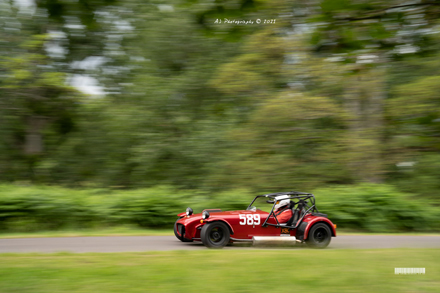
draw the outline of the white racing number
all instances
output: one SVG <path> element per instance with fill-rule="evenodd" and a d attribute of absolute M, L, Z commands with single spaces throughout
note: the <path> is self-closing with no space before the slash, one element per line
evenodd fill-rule
<path fill-rule="evenodd" d="M 260 223 L 260 215 L 258 214 L 240 214 L 239 216 L 240 220 L 239 224 L 242 225 L 259 225 Z"/>

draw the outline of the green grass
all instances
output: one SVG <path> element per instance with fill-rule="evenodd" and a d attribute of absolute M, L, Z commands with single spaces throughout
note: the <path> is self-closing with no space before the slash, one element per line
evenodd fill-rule
<path fill-rule="evenodd" d="M 102 254 L 73 254 L 69 253 L 47 254 L 0 254 L 0 292 L 122 292 L 126 293 L 133 292 L 437 292 L 440 287 L 440 263 L 440 250 L 432 249 L 336 250 L 297 250 L 293 249 L 233 250 L 226 249 L 219 251 L 208 250 Z M 394 275 L 394 267 L 426 267 L 426 275 Z"/>

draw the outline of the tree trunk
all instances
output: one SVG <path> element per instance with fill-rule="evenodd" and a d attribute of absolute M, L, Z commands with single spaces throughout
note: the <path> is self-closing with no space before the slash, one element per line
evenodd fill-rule
<path fill-rule="evenodd" d="M 378 183 L 382 182 L 384 173 L 382 159 L 382 137 L 384 121 L 383 116 L 383 111 L 385 96 L 384 73 L 382 68 L 377 67 L 373 69 L 362 69 L 357 73 L 347 79 L 347 84 L 344 97 L 345 109 L 350 114 L 349 127 L 349 137 L 350 141 L 351 155 L 347 157 L 349 167 L 353 173 L 355 178 L 361 181 L 368 182 Z"/>
<path fill-rule="evenodd" d="M 43 144 L 42 131 L 46 123 L 46 119 L 45 117 L 33 115 L 28 118 L 26 122 L 26 131 L 24 151 L 26 155 L 32 155 L 41 154 L 43 151 Z"/>

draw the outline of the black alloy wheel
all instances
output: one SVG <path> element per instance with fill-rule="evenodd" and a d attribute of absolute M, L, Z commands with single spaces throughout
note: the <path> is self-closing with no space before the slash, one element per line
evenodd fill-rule
<path fill-rule="evenodd" d="M 221 222 L 212 222 L 214 223 L 209 223 L 203 226 L 201 233 L 201 239 L 204 245 L 210 248 L 222 248 L 228 244 L 230 239 L 230 233 L 229 229 L 225 223 Z"/>
<path fill-rule="evenodd" d="M 314 248 L 324 248 L 328 246 L 331 240 L 332 235 L 330 229 L 326 224 L 322 223 L 318 223 L 314 225 L 313 225 L 309 232 L 308 237 L 306 240 L 307 245 Z"/>

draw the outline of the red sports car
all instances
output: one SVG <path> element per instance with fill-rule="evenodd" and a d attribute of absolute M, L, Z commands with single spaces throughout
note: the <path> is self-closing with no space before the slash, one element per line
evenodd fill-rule
<path fill-rule="evenodd" d="M 205 209 L 202 213 L 194 214 L 192 208 L 187 208 L 186 213 L 177 214 L 179 218 L 174 225 L 174 232 L 177 238 L 183 242 L 202 241 L 204 245 L 210 248 L 221 248 L 231 242 L 252 242 L 256 243 L 265 241 L 274 242 L 304 242 L 314 248 L 324 248 L 328 246 L 332 237 L 336 237 L 336 226 L 328 218 L 326 214 L 319 213 L 315 205 L 315 199 L 314 194 L 292 191 L 259 195 L 255 197 L 246 210 L 230 211 L 223 211 L 219 209 Z M 268 207 L 265 211 L 255 207 L 254 204 L 258 204 L 260 208 Z M 261 205 L 266 203 L 272 204 L 271 206 Z"/>

